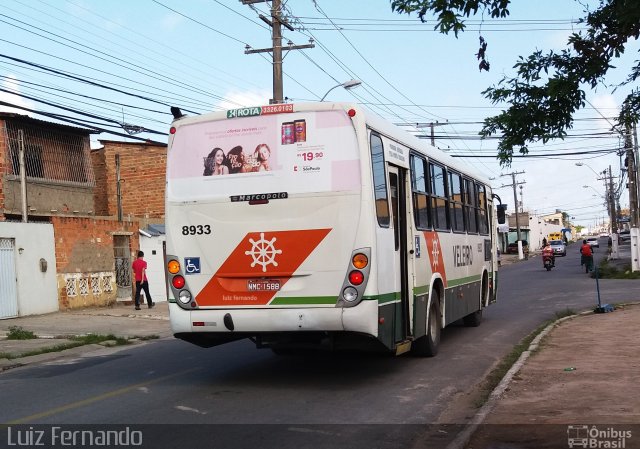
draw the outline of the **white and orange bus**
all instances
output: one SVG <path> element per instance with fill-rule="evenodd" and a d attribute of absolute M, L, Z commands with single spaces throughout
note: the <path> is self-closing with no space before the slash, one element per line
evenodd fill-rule
<path fill-rule="evenodd" d="M 495 210 L 489 183 L 466 169 L 452 158 L 356 104 L 322 102 L 261 106 L 177 119 L 172 123 L 167 162 L 166 215 L 166 255 L 171 328 L 177 338 L 205 347 L 246 338 L 278 352 L 297 347 L 324 345 L 333 348 L 380 349 L 399 354 L 409 351 L 430 357 L 437 353 L 442 328 L 462 318 L 467 326 L 478 326 L 484 308 L 496 300 L 497 267 Z"/>

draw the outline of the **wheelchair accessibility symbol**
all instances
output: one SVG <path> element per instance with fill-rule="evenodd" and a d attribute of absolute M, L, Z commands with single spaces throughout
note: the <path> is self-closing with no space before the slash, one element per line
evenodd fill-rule
<path fill-rule="evenodd" d="M 198 257 L 195 257 L 191 258 L 185 258 L 185 273 L 188 274 L 199 274 L 200 272 L 200 258 Z"/>

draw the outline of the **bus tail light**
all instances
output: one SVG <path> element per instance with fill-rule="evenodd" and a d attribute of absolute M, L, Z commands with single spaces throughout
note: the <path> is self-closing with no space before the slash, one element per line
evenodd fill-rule
<path fill-rule="evenodd" d="M 337 302 L 337 307 L 349 307 L 354 306 L 362 300 L 366 286 L 370 270 L 370 256 L 371 252 L 370 248 L 362 248 L 354 251 L 351 256 L 347 272 L 341 289 L 341 293 Z"/>
<path fill-rule="evenodd" d="M 183 304 L 187 304 L 191 301 L 192 297 L 191 293 L 187 290 L 181 290 L 178 296 L 178 300 Z"/>
<path fill-rule="evenodd" d="M 368 258 L 365 254 L 359 253 L 358 253 L 353 256 L 352 261 L 353 266 L 358 269 L 364 269 L 368 264 Z"/>
<path fill-rule="evenodd" d="M 176 274 L 180 271 L 180 264 L 177 260 L 173 259 L 167 263 L 167 268 L 168 272 L 175 275 Z"/>
<path fill-rule="evenodd" d="M 344 289 L 342 295 L 343 299 L 348 302 L 352 302 L 358 299 L 358 294 L 357 290 L 353 287 L 349 286 Z"/>
<path fill-rule="evenodd" d="M 182 289 L 185 285 L 185 280 L 183 276 L 179 275 L 173 277 L 172 282 L 173 287 L 177 289 Z"/>
<path fill-rule="evenodd" d="M 355 271 L 355 270 L 349 273 L 349 279 L 350 283 L 356 286 L 361 285 L 364 280 L 364 275 L 359 271 Z"/>
<path fill-rule="evenodd" d="M 189 310 L 197 309 L 198 305 L 188 286 L 178 257 L 174 255 L 166 255 L 166 265 L 168 285 L 173 295 L 173 302 L 177 303 L 181 308 Z"/>

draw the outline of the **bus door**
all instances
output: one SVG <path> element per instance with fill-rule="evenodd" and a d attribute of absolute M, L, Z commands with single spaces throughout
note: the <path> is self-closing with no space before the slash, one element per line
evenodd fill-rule
<path fill-rule="evenodd" d="M 396 287 L 400 293 L 400 303 L 396 303 L 396 308 L 394 328 L 394 335 L 396 343 L 406 340 L 410 334 L 412 313 L 410 301 L 410 294 L 408 280 L 409 271 L 408 266 L 408 243 L 407 220 L 407 190 L 406 183 L 408 178 L 406 169 L 389 165 L 389 181 L 391 204 L 391 208 L 395 247 L 393 264 L 396 268 L 394 272 Z"/>

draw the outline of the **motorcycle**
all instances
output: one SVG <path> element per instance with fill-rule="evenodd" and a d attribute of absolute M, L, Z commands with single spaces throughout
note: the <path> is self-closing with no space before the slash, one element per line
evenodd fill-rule
<path fill-rule="evenodd" d="M 544 268 L 548 271 L 550 271 L 554 266 L 553 260 L 553 256 L 550 256 L 546 255 L 542 257 L 543 263 Z"/>

